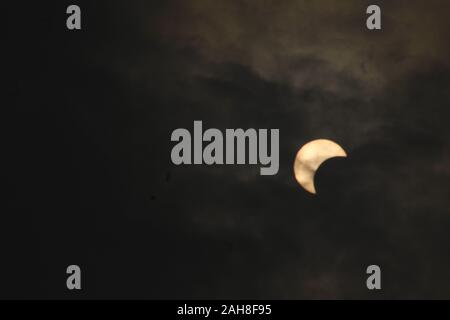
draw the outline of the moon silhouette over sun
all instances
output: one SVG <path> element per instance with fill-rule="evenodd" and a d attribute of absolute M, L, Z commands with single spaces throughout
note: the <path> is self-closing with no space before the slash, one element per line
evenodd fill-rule
<path fill-rule="evenodd" d="M 330 158 L 339 157 L 346 157 L 347 155 L 343 148 L 333 141 L 325 139 L 318 139 L 310 142 L 301 147 L 296 156 L 294 163 L 294 174 L 297 181 L 304 189 L 313 194 L 316 194 L 314 179 L 315 174 L 321 164 Z"/>

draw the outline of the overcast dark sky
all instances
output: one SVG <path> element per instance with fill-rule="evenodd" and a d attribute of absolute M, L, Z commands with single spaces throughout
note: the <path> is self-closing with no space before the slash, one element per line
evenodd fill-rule
<path fill-rule="evenodd" d="M 450 156 L 449 147 L 450 64 L 449 3 L 441 1 L 333 1 L 329 0 L 241 1 L 179 1 L 74 1 L 82 8 L 82 31 L 68 31 L 65 26 L 67 1 L 42 1 L 7 9 L 5 42 L 7 83 L 1 118 L 3 199 L 0 222 L 1 272 L 0 298 L 450 298 L 450 225 L 449 198 Z M 205 128 L 280 128 L 280 170 L 276 176 L 260 176 L 257 166 L 174 166 L 170 160 L 170 132 L 179 127 L 191 129 L 195 120 L 202 120 Z M 308 195 L 294 180 L 292 170 L 295 154 L 303 144 L 318 137 L 335 140 L 348 152 L 348 158 L 328 160 L 316 174 L 317 196 Z M 79 294 L 65 290 L 66 266 L 78 263 L 83 270 L 83 290 Z M 365 8 L 375 2 L 382 7 L 383 31 L 371 32 L 365 28 Z M 367 265 L 376 264 L 382 268 L 382 292 L 369 292 L 365 286 Z"/>

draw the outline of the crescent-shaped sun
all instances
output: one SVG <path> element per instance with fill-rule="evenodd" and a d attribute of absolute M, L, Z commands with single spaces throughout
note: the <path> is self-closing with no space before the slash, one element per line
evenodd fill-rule
<path fill-rule="evenodd" d="M 319 139 L 309 142 L 302 147 L 301 147 L 296 156 L 294 163 L 294 174 L 297 181 L 304 189 L 313 194 L 317 194 L 314 183 L 314 177 L 317 170 L 322 163 L 331 158 L 336 157 L 346 157 L 347 155 L 343 148 L 333 141 L 325 139 Z"/>

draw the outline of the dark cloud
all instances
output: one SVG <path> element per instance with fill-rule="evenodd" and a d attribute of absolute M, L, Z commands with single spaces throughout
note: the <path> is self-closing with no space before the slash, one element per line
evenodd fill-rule
<path fill-rule="evenodd" d="M 2 296 L 67 297 L 63 287 L 64 267 L 76 260 L 87 270 L 85 297 L 194 298 L 449 298 L 448 211 L 449 154 L 447 149 L 450 72 L 448 64 L 448 23 L 442 2 L 396 1 L 383 4 L 384 31 L 373 34 L 364 29 L 365 1 L 319 1 L 181 1 L 80 4 L 86 14 L 84 30 L 71 35 L 59 26 L 64 22 L 64 3 L 43 12 L 44 31 L 32 31 L 25 25 L 13 31 L 27 41 L 10 40 L 20 49 L 11 78 L 11 107 L 4 128 L 10 138 L 5 145 L 8 195 L 5 241 L 14 243 L 6 252 L 5 270 L 11 280 L 1 291 Z M 175 166 L 170 163 L 171 131 L 180 127 L 192 128 L 194 120 L 202 120 L 206 128 L 280 128 L 280 170 L 277 176 L 261 176 L 255 166 Z M 324 137 L 340 142 L 350 157 L 326 162 L 316 176 L 318 196 L 310 196 L 297 185 L 292 173 L 293 159 L 299 147 L 309 140 Z M 377 295 L 365 289 L 365 267 L 378 263 L 383 269 L 383 292 Z M 33 265 L 39 276 L 20 276 L 16 265 Z"/>

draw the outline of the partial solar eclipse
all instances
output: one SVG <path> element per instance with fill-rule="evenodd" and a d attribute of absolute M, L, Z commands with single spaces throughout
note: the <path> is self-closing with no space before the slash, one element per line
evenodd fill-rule
<path fill-rule="evenodd" d="M 328 159 L 336 157 L 346 157 L 347 155 L 343 148 L 333 141 L 325 139 L 319 139 L 309 142 L 302 147 L 301 147 L 296 156 L 294 163 L 294 174 L 297 181 L 304 189 L 313 194 L 316 194 L 316 189 L 314 183 L 314 176 L 320 165 Z"/>

